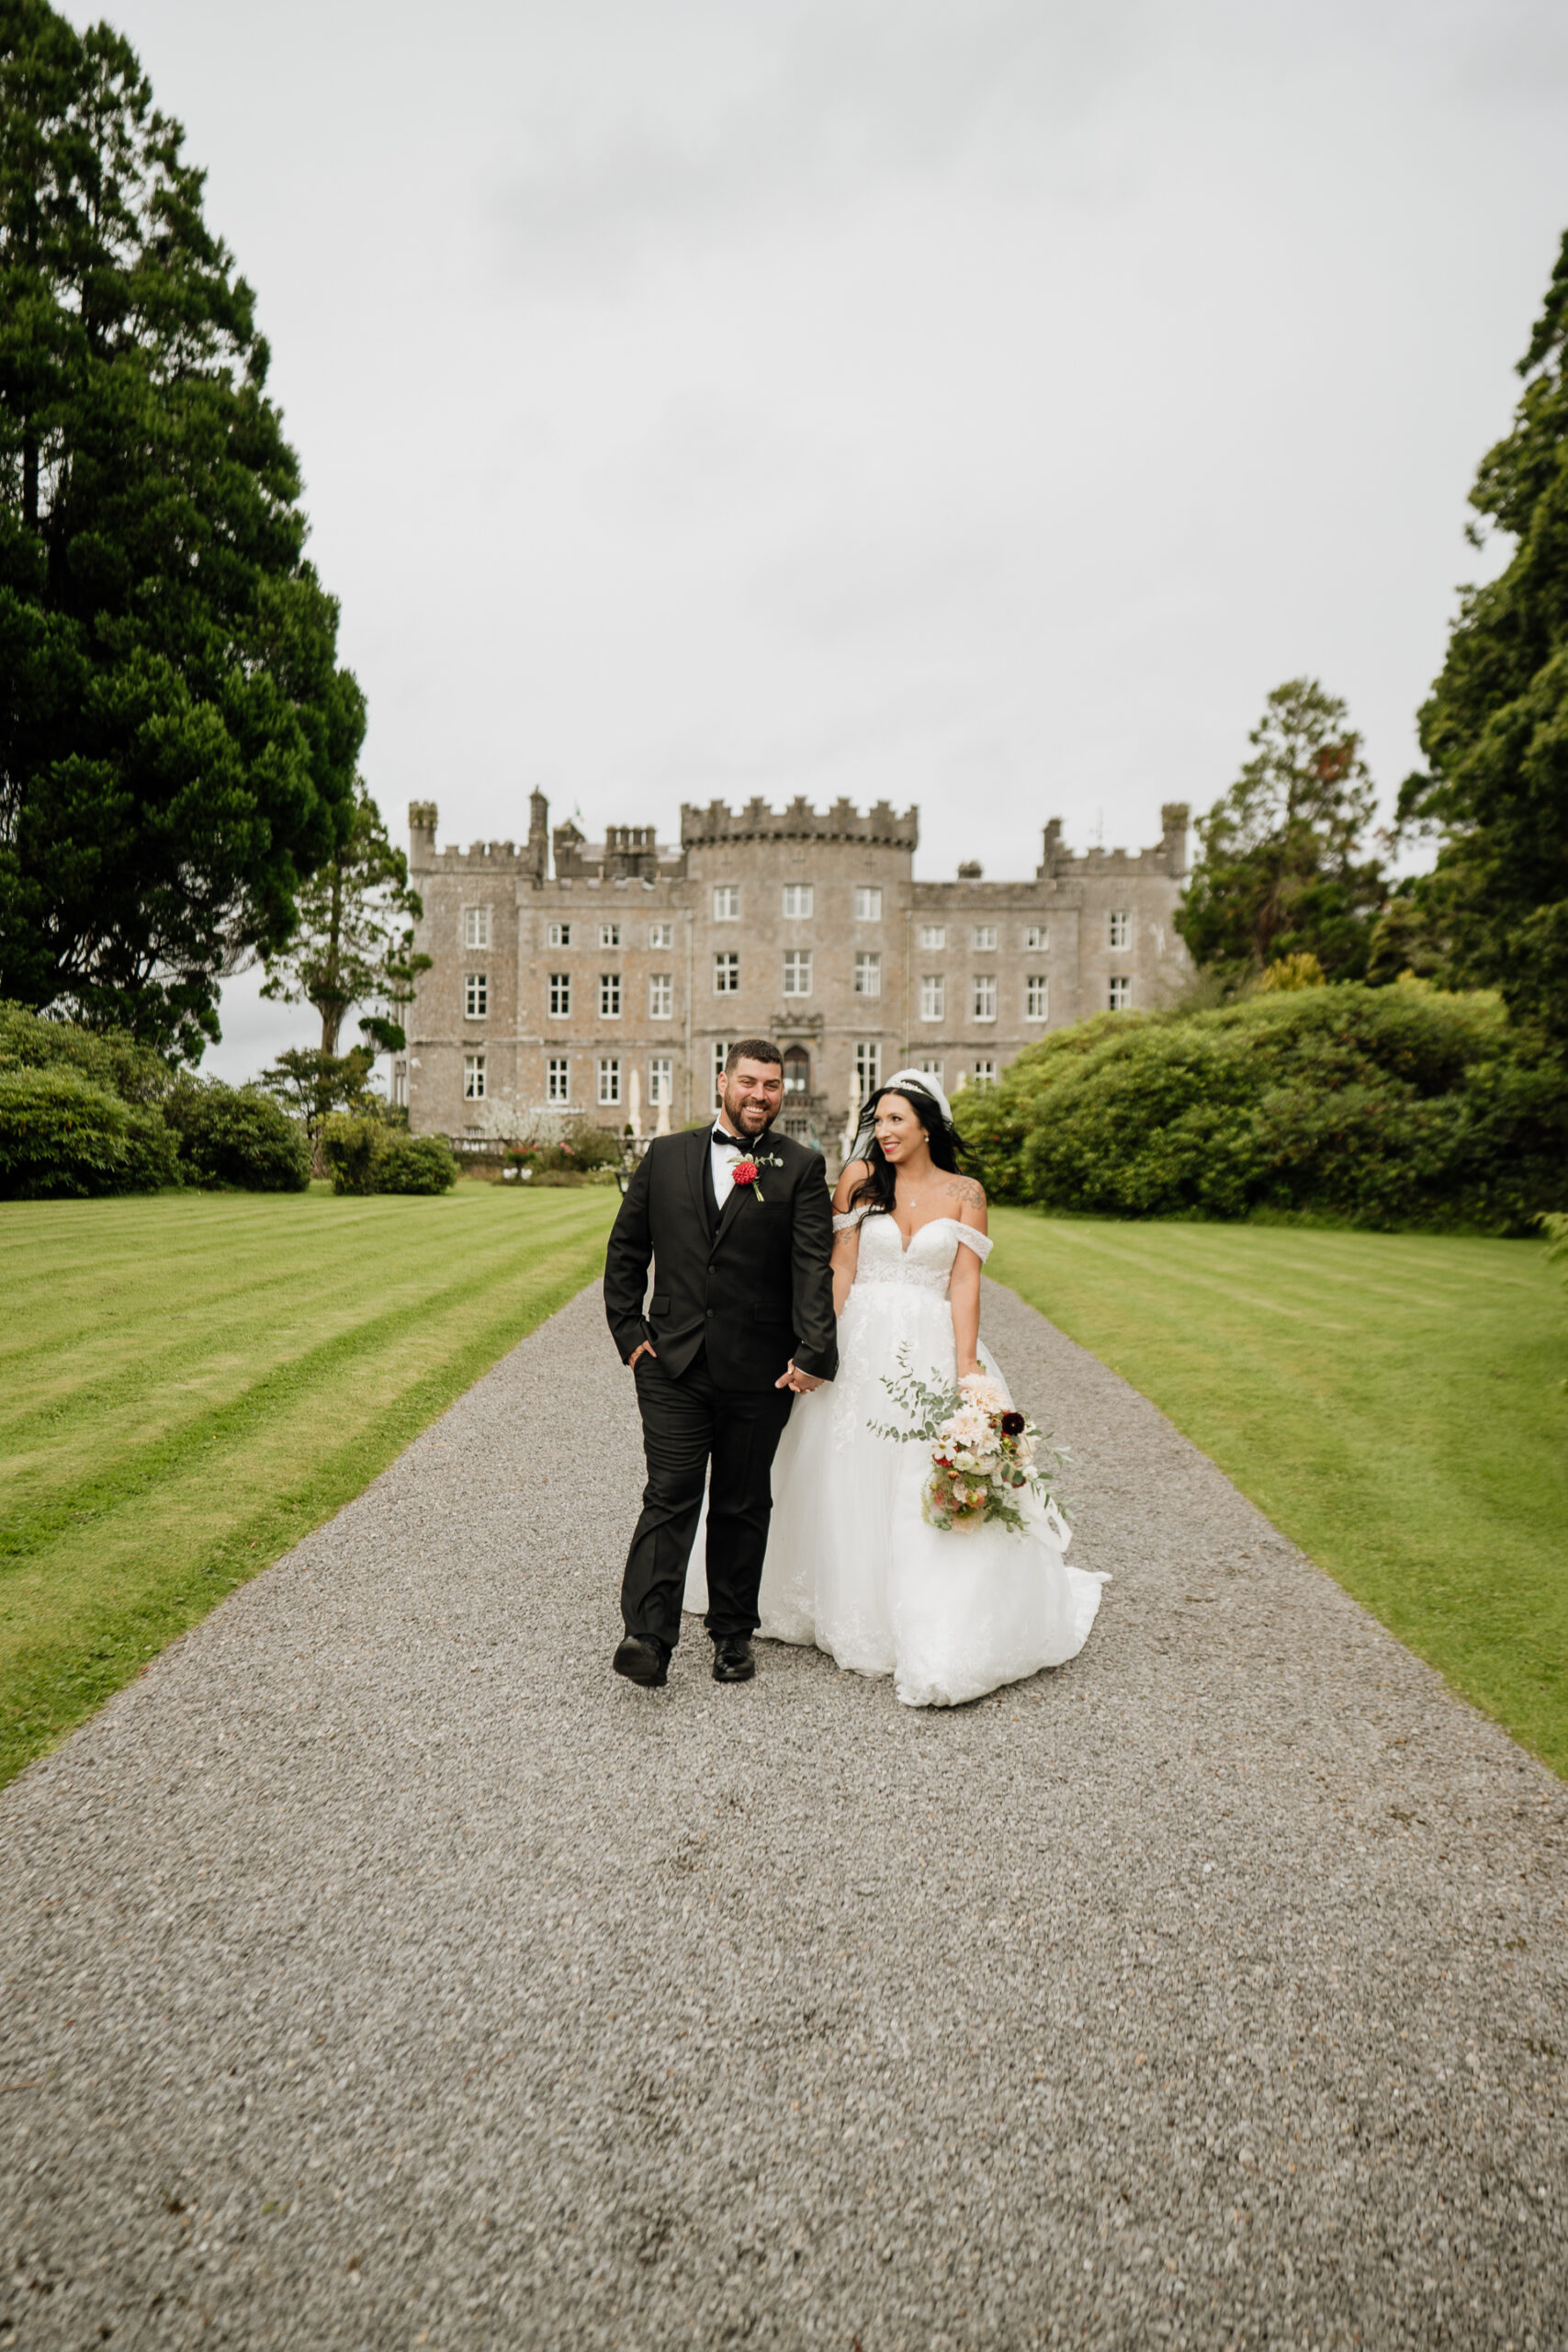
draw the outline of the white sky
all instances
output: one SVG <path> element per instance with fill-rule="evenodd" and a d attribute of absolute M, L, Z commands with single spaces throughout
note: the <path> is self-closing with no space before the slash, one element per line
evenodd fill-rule
<path fill-rule="evenodd" d="M 926 876 L 976 854 L 991 875 L 1032 873 L 1042 823 L 1059 812 L 1074 844 L 1153 842 L 1163 798 L 1207 806 L 1234 776 L 1268 689 L 1305 671 L 1348 698 L 1386 799 L 1416 759 L 1412 716 L 1440 661 L 1456 584 L 1479 565 L 1461 537 L 1476 460 L 1507 424 L 1522 351 L 1568 217 L 1568 10 L 1524 0 L 123 0 L 114 11 L 209 177 L 209 213 L 258 292 L 278 397 L 304 465 L 315 562 L 343 605 L 342 647 L 370 698 L 366 775 L 400 839 L 411 796 L 438 800 L 444 841 L 522 836 L 534 783 L 596 835 L 606 821 L 652 821 L 672 837 L 682 797 L 919 802 Z M 207 1067 L 238 1079 L 313 1023 L 228 987 L 225 1043 Z"/>

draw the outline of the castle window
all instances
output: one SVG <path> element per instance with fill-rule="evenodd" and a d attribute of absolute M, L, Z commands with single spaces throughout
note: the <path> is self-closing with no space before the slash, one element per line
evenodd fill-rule
<path fill-rule="evenodd" d="M 853 992 L 858 996 L 869 998 L 881 996 L 881 957 L 878 952 L 860 952 L 855 956 L 854 966 Z"/>
<path fill-rule="evenodd" d="M 570 922 L 552 922 L 548 927 L 547 943 L 550 946 L 570 948 L 572 944 Z"/>
<path fill-rule="evenodd" d="M 784 1091 L 786 1095 L 795 1094 L 804 1096 L 810 1091 L 810 1074 L 809 1057 L 806 1047 L 792 1046 L 784 1049 L 783 1067 Z"/>
<path fill-rule="evenodd" d="M 622 925 L 618 922 L 600 923 L 598 933 L 598 943 L 601 949 L 608 948 L 618 949 L 622 944 Z"/>
<path fill-rule="evenodd" d="M 939 1087 L 943 1084 L 943 1064 L 938 1060 L 925 1060 L 917 1065 L 922 1075 L 931 1080 Z"/>
<path fill-rule="evenodd" d="M 1116 975 L 1110 978 L 1108 1001 L 1109 1009 L 1114 1012 L 1130 1009 L 1131 1001 L 1131 978 L 1124 975 Z"/>
<path fill-rule="evenodd" d="M 721 1089 L 729 1048 L 728 1040 L 716 1040 L 713 1049 L 713 1071 L 716 1090 Z"/>
<path fill-rule="evenodd" d="M 488 1014 L 488 975 L 481 972 L 471 972 L 465 975 L 464 989 L 465 1017 L 469 1020 L 485 1019 Z"/>
<path fill-rule="evenodd" d="M 1113 950 L 1124 950 L 1131 946 L 1131 922 L 1130 914 L 1124 911 L 1112 911 L 1108 917 L 1108 946 Z"/>
<path fill-rule="evenodd" d="M 739 921 L 740 913 L 740 893 L 739 886 L 726 885 L 714 888 L 712 901 L 714 921 Z"/>
<path fill-rule="evenodd" d="M 920 927 L 919 933 L 919 945 L 926 951 L 942 950 L 946 946 L 946 926 L 927 924 Z"/>
<path fill-rule="evenodd" d="M 621 1064 L 617 1058 L 599 1059 L 597 1067 L 597 1102 L 602 1107 L 618 1105 L 621 1101 Z"/>
<path fill-rule="evenodd" d="M 654 949 L 669 949 L 674 946 L 674 925 L 672 922 L 657 922 L 649 926 L 649 946 Z"/>
<path fill-rule="evenodd" d="M 714 960 L 714 990 L 716 995 L 732 995 L 739 993 L 739 954 L 734 951 L 716 952 Z"/>
<path fill-rule="evenodd" d="M 996 1080 L 996 1065 L 994 1060 L 981 1059 L 974 1063 L 971 1081 L 976 1087 L 984 1088 L 993 1085 Z"/>
<path fill-rule="evenodd" d="M 798 883 L 783 886 L 783 915 L 789 920 L 803 920 L 811 918 L 814 911 L 814 886 Z"/>
<path fill-rule="evenodd" d="M 551 1018 L 570 1018 L 571 1007 L 571 989 L 570 975 L 567 973 L 551 973 L 548 978 L 548 1012 Z"/>
<path fill-rule="evenodd" d="M 672 974 L 650 975 L 649 981 L 649 1014 L 651 1019 L 664 1020 L 673 1016 L 673 986 Z"/>
<path fill-rule="evenodd" d="M 472 1054 L 464 1056 L 464 1099 L 469 1101 L 484 1100 L 486 1095 L 486 1059 L 484 1054 Z"/>
<path fill-rule="evenodd" d="M 879 887 L 856 887 L 854 894 L 854 919 L 858 922 L 880 922 L 882 918 L 882 891 Z"/>
<path fill-rule="evenodd" d="M 973 945 L 976 951 L 982 952 L 995 951 L 997 944 L 997 929 L 995 925 L 976 925 L 973 932 Z"/>
<path fill-rule="evenodd" d="M 473 906 L 463 909 L 463 944 L 469 948 L 483 948 L 491 945 L 491 909 L 487 906 Z"/>
<path fill-rule="evenodd" d="M 812 957 L 810 950 L 785 950 L 783 958 L 783 992 L 785 998 L 806 998 L 812 994 Z"/>
<path fill-rule="evenodd" d="M 994 975 L 975 975 L 973 982 L 973 1017 L 977 1021 L 991 1022 L 997 1018 L 997 982 Z"/>
<path fill-rule="evenodd" d="M 1044 951 L 1049 949 L 1049 929 L 1047 925 L 1026 925 L 1023 936 L 1023 944 L 1026 950 L 1034 951 Z"/>
<path fill-rule="evenodd" d="M 570 1102 L 570 1058 L 563 1057 L 548 1058 L 547 1069 L 547 1099 L 549 1103 L 558 1105 Z"/>
<path fill-rule="evenodd" d="M 1049 1016 L 1049 989 L 1048 977 L 1042 975 L 1030 975 L 1025 978 L 1025 1019 L 1031 1021 L 1046 1021 Z"/>
<path fill-rule="evenodd" d="M 601 974 L 599 980 L 599 1011 L 601 1018 L 618 1018 L 622 1011 L 622 975 L 616 972 Z"/>
<path fill-rule="evenodd" d="M 880 1085 L 880 1043 L 874 1040 L 858 1041 L 854 1047 L 856 1084 L 859 1098 L 863 1101 Z"/>
<path fill-rule="evenodd" d="M 671 1058 L 662 1057 L 650 1060 L 649 1067 L 649 1100 L 650 1107 L 655 1109 L 673 1106 L 673 1064 Z"/>
<path fill-rule="evenodd" d="M 940 1021 L 944 1017 L 945 988 L 944 978 L 940 975 L 926 975 L 921 978 L 919 987 L 919 1017 L 924 1021 Z"/>

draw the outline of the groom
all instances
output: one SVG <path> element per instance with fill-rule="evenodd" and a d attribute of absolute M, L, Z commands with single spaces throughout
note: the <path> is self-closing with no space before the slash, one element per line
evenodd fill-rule
<path fill-rule="evenodd" d="M 706 1560 L 715 1680 L 742 1682 L 756 1671 L 751 1645 L 771 1511 L 771 1465 L 795 1394 L 817 1388 L 838 1369 L 830 1267 L 831 1208 L 821 1156 L 770 1130 L 783 1102 L 783 1055 L 773 1042 L 751 1038 L 729 1049 L 714 1124 L 652 1141 L 631 1180 L 609 1240 L 604 1289 L 610 1329 L 636 1380 L 649 1475 L 627 1559 L 621 1599 L 626 1632 L 613 1660 L 615 1671 L 646 1687 L 662 1687 L 680 1629 L 685 1575 L 711 1460 Z M 654 1295 L 643 1312 L 650 1257 L 655 1263 Z"/>

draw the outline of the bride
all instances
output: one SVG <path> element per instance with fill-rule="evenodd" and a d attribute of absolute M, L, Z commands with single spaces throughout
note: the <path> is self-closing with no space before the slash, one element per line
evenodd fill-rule
<path fill-rule="evenodd" d="M 840 1317 L 840 1370 L 833 1383 L 796 1398 L 773 1464 L 773 1511 L 759 1602 L 761 1636 L 823 1648 L 844 1668 L 894 1678 L 897 1700 L 913 1706 L 959 1704 L 1075 1656 L 1088 1639 L 1100 1601 L 1100 1577 L 1066 1566 L 1053 1534 L 1062 1524 L 1027 1488 L 1019 1497 L 1026 1526 L 1021 1535 L 997 1522 L 942 1532 L 925 1522 L 920 1508 L 930 1449 L 874 1433 L 903 1419 L 883 1381 L 905 1369 L 932 1386 L 949 1387 L 968 1375 L 1001 1376 L 978 1338 L 981 1266 L 989 1252 L 983 1187 L 959 1173 L 951 1111 L 940 1086 L 920 1073 L 902 1069 L 872 1097 L 834 1195 L 834 1305 Z M 685 1605 L 703 1605 L 693 1569 Z"/>

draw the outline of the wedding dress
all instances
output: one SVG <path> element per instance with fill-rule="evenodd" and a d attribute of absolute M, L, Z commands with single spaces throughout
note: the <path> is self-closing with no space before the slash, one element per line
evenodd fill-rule
<path fill-rule="evenodd" d="M 897 1700 L 911 1706 L 957 1705 L 1074 1657 L 1087 1641 L 1099 1606 L 1101 1578 L 1065 1564 L 1041 1504 L 1028 1489 L 1019 1496 L 1026 1528 L 1021 1534 L 997 1523 L 941 1532 L 921 1518 L 921 1491 L 931 1463 L 927 1445 L 876 1435 L 870 1424 L 908 1427 L 883 1382 L 905 1368 L 932 1385 L 952 1386 L 957 1367 L 948 1285 L 960 1247 L 987 1257 L 990 1239 L 954 1218 L 938 1217 L 919 1227 L 907 1246 L 894 1216 L 860 1208 L 834 1220 L 836 1231 L 860 1225 L 856 1275 L 839 1324 L 840 1370 L 834 1382 L 796 1399 L 773 1466 L 773 1509 L 759 1605 L 762 1637 L 823 1648 L 842 1667 L 869 1675 L 893 1674 Z M 705 1608 L 700 1544 L 694 1545 L 684 1605 Z M 1002 1375 L 983 1345 L 979 1361 L 995 1380 Z"/>

